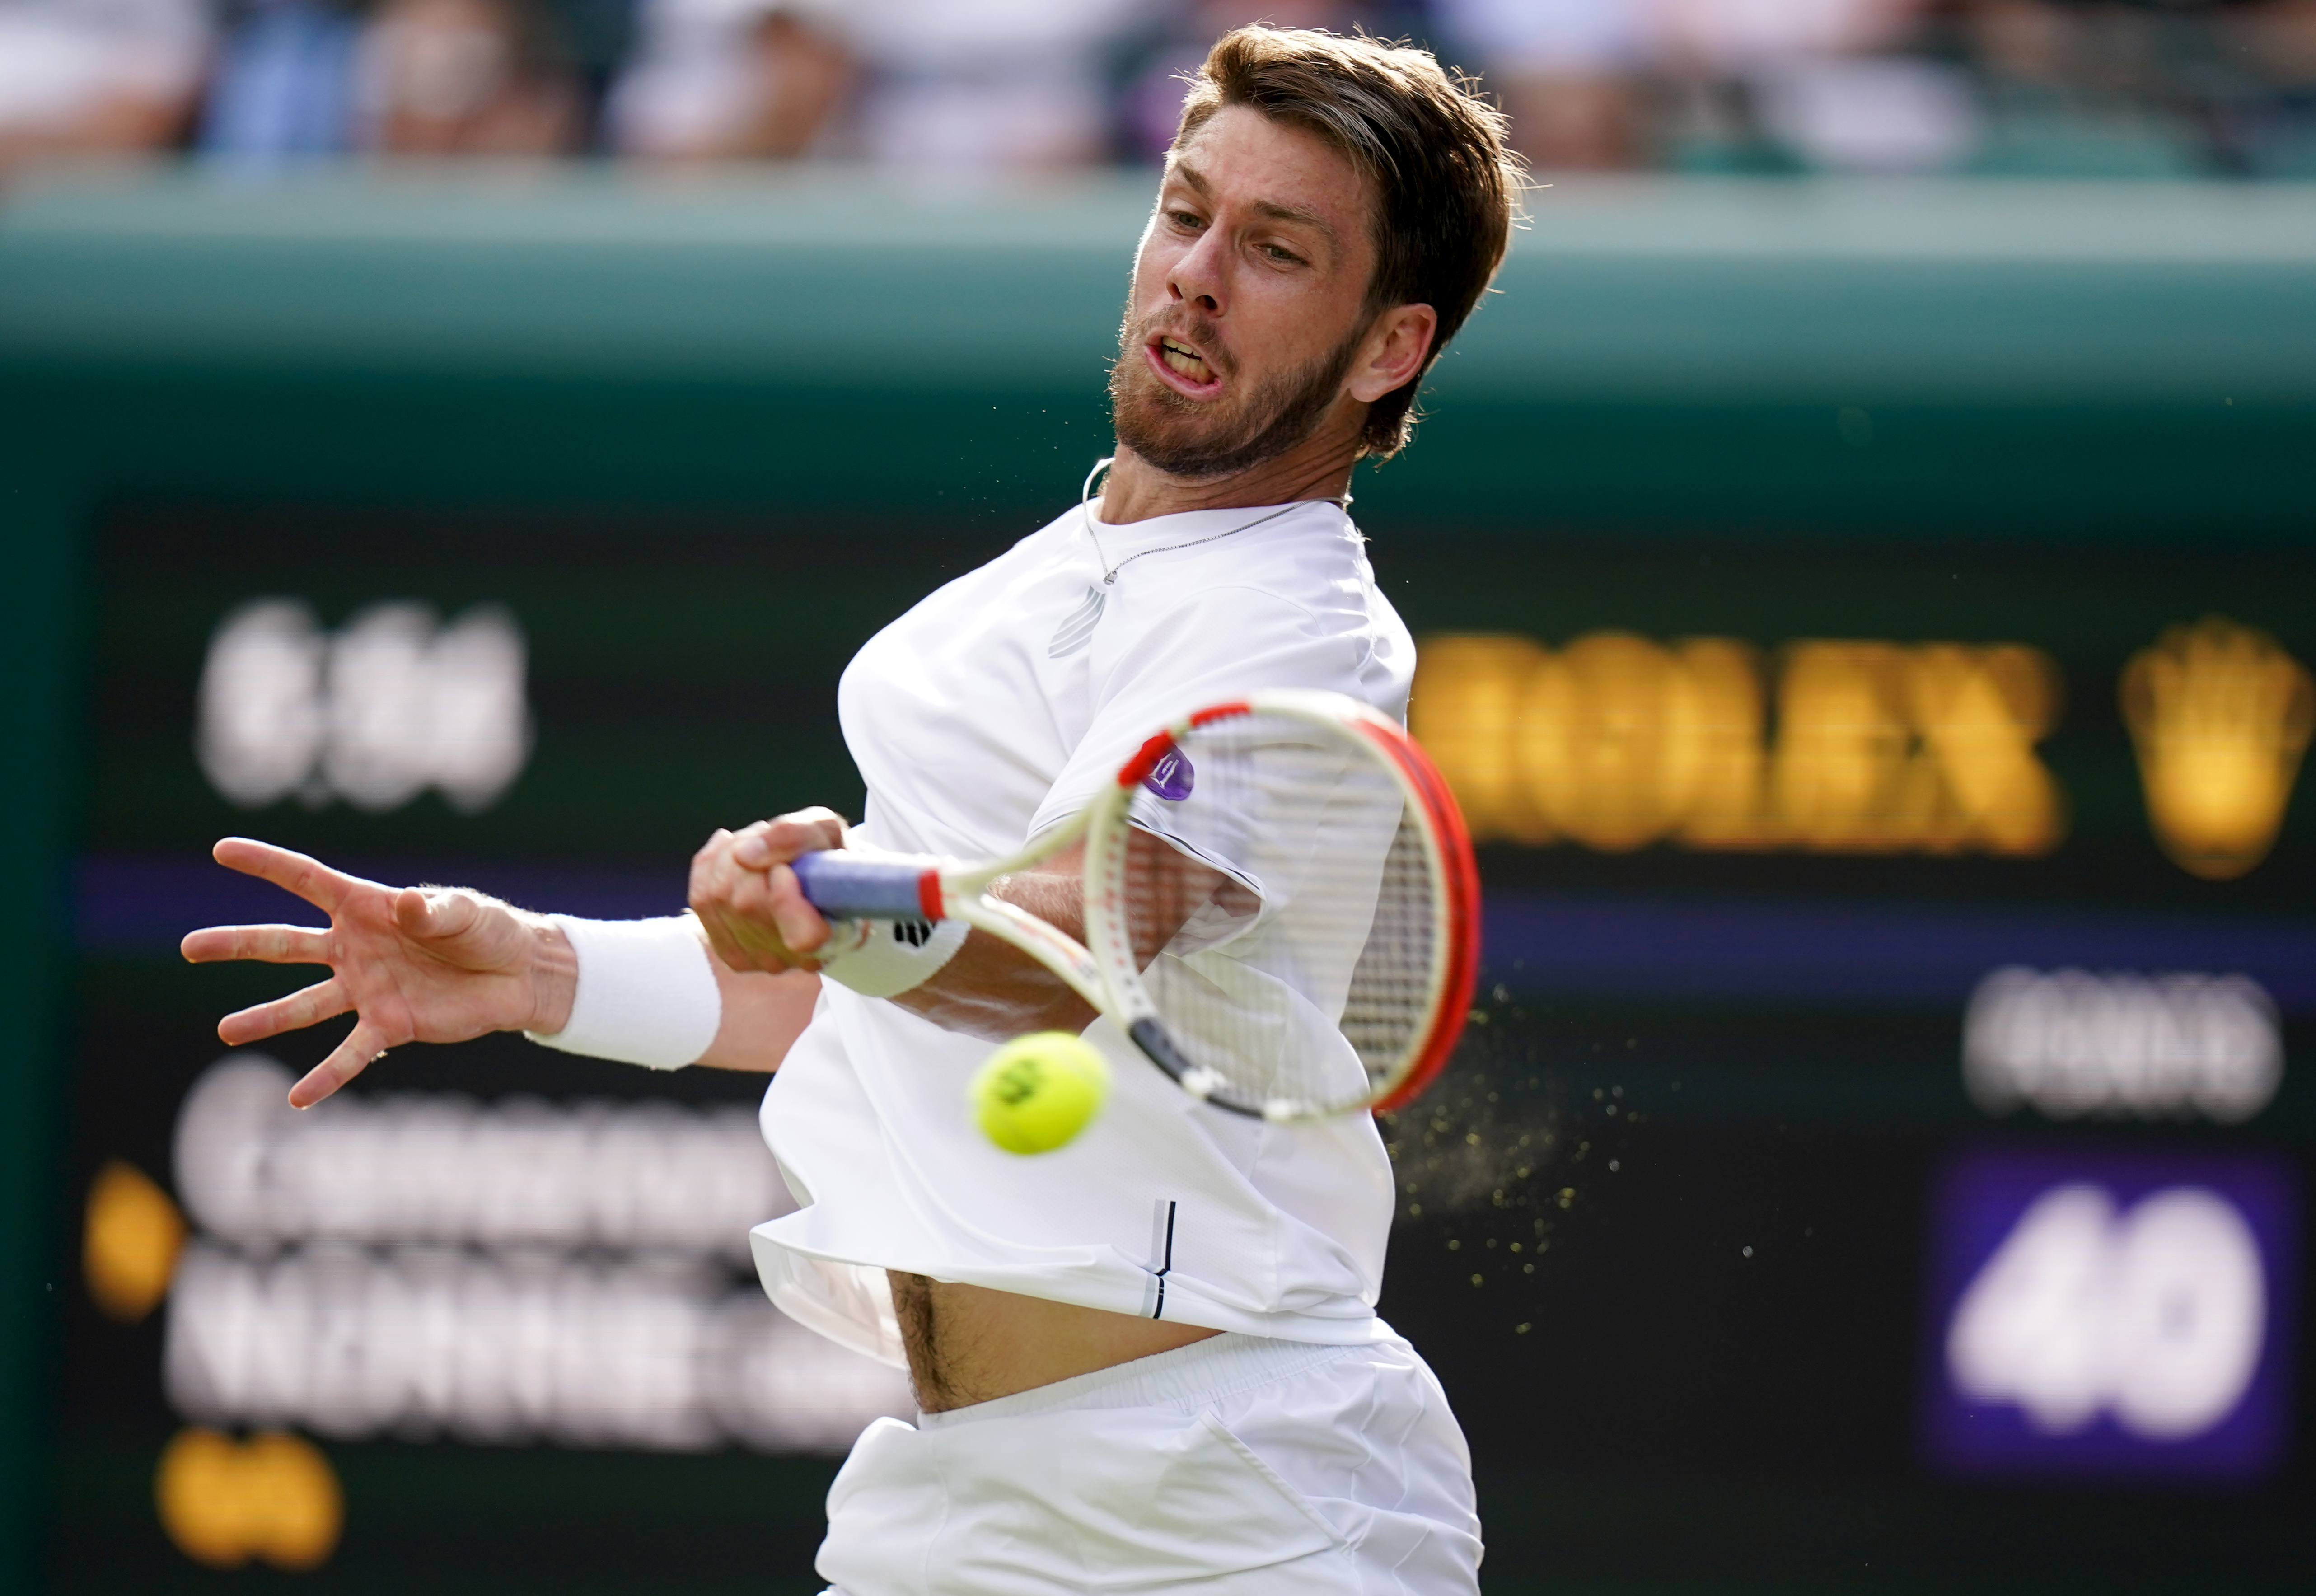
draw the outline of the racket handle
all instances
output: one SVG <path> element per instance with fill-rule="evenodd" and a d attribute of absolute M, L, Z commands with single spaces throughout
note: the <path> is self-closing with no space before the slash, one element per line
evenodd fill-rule
<path fill-rule="evenodd" d="M 825 916 L 904 921 L 940 919 L 938 872 L 917 864 L 864 859 L 839 851 L 821 851 L 801 854 L 791 863 L 806 898 Z"/>

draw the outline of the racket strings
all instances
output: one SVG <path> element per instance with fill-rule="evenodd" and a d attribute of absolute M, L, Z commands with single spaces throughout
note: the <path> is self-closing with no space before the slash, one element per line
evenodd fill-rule
<path fill-rule="evenodd" d="M 1380 1086 L 1416 1047 L 1429 1021 L 1438 959 L 1437 885 L 1421 827 L 1403 814 L 1386 859 L 1369 933 L 1352 976 L 1340 1025 L 1359 1056 L 1370 1081 Z"/>
<path fill-rule="evenodd" d="M 1130 819 L 1146 834 L 1130 841 L 1121 901 L 1144 985 L 1179 1049 L 1224 1083 L 1217 1092 L 1247 1106 L 1319 1112 L 1369 1101 L 1394 1082 L 1428 1030 L 1437 981 L 1439 883 L 1424 833 L 1379 753 L 1352 732 L 1258 712 L 1191 732 L 1180 750 L 1195 775 L 1187 796 L 1136 795 Z"/>

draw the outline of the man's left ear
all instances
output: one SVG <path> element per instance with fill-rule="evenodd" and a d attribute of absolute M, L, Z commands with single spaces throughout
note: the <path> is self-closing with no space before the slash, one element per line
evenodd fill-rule
<path fill-rule="evenodd" d="M 1424 303 L 1396 306 L 1377 317 L 1363 343 L 1347 385 L 1350 396 L 1360 402 L 1372 403 L 1404 386 L 1421 371 L 1438 329 L 1438 317 L 1433 308 Z"/>

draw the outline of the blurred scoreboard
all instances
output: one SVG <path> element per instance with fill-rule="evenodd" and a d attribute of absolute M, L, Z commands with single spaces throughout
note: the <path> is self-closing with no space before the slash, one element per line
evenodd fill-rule
<path fill-rule="evenodd" d="M 1384 1310 L 1437 1367 L 1474 1443 L 1495 1592 L 1620 1583 L 1946 1588 L 2005 1580 L 2292 1590 L 2316 1577 L 2304 1297 L 2316 1148 L 2316 809 L 2304 757 L 2316 716 L 2316 569 L 2303 536 L 2064 535 L 1981 534 L 1886 482 L 1836 514 L 1768 512 L 1807 490 L 1733 473 L 1725 516 L 1681 509 L 1660 477 L 1615 486 L 1543 443 L 1483 469 L 1481 446 L 1547 415 L 1455 373 L 1409 459 L 1355 484 L 1378 576 L 1422 646 L 1411 720 L 1455 786 L 1480 843 L 1487 904 L 1482 998 L 1451 1073 L 1385 1127 L 1402 1188 Z M 206 860 L 218 835 L 261 835 L 382 880 L 467 883 L 529 906 L 611 917 L 679 909 L 689 854 L 712 829 L 819 802 L 858 816 L 862 791 L 833 720 L 837 675 L 879 626 L 1064 508 L 1100 441 L 1099 335 L 1027 397 L 709 375 L 628 392 L 597 373 L 397 373 L 384 354 L 294 383 L 239 368 L 187 388 L 276 438 L 231 439 L 195 405 L 84 500 L 89 602 L 74 850 L 68 1153 L 57 1172 L 52 1590 L 148 1592 L 297 1581 L 317 1590 L 817 1590 L 807 1566 L 833 1461 L 870 1418 L 911 1410 L 904 1381 L 780 1320 L 752 1281 L 742 1237 L 788 1203 L 754 1126 L 760 1080 L 697 1069 L 669 1077 L 544 1052 L 516 1038 L 399 1050 L 311 1115 L 280 1104 L 339 1026 L 228 1054 L 213 1024 L 305 973 L 181 965 L 174 944 L 197 924 L 317 916 Z M 1716 428 L 1791 425 L 1790 482 L 1836 481 L 1919 430 L 1962 472 L 1961 424 L 1845 390 L 1681 421 L 1679 406 L 1551 400 L 1643 459 L 1714 460 Z M 891 431 L 815 459 L 817 414 Z M 692 471 L 762 449 L 762 476 L 699 488 Z"/>
<path fill-rule="evenodd" d="M 929 566 L 915 555 L 866 561 L 735 527 L 677 539 L 430 516 L 271 515 L 240 510 L 126 513 L 102 532 L 87 836 L 74 883 L 83 971 L 74 1184 L 85 1309 L 67 1309 L 65 1445 L 147 1454 L 148 1478 L 114 1508 L 138 1521 L 127 1547 L 65 1538 L 55 1556 L 77 1588 L 136 1589 L 181 1565 L 419 1578 L 468 1556 L 435 1519 L 375 1516 L 455 1449 L 490 1476 L 472 1490 L 515 1520 L 494 1578 L 519 1565 L 545 1590 L 600 1565 L 606 1523 L 537 1495 L 525 1459 L 553 1447 L 611 1468 L 584 1488 L 627 1496 L 613 1558 L 657 1562 L 707 1468 L 713 1491 L 781 1493 L 768 1527 L 735 1512 L 688 1552 L 699 1567 L 806 1580 L 828 1470 L 870 1419 L 913 1411 L 904 1377 L 786 1322 L 762 1297 L 745 1251 L 748 1228 L 792 1207 L 755 1123 L 762 1077 L 699 1070 L 671 1077 L 539 1050 L 520 1039 L 399 1050 L 338 1099 L 300 1115 L 283 1098 L 343 1026 L 229 1052 L 213 1039 L 222 1012 L 301 981 L 299 971 L 169 967 L 184 929 L 225 919 L 319 923 L 307 905 L 207 861 L 215 836 L 260 834 L 381 879 L 470 883 L 528 905 L 612 917 L 680 911 L 690 851 L 714 828 L 824 798 L 857 814 L 861 795 L 832 722 L 834 672 Z"/>
<path fill-rule="evenodd" d="M 1486 1465 L 1651 1468 L 1667 1451 L 1695 1467 L 2001 1479 L 2290 1482 L 2303 1404 L 2293 1378 L 2309 1099 L 2288 1063 L 2316 1003 L 2316 837 L 2298 780 L 2312 709 L 2316 584 L 2304 566 L 2239 559 L 2107 565 L 2093 586 L 2064 561 L 1806 551 L 1458 550 L 1414 525 L 1376 530 L 1373 558 L 1424 644 L 1413 717 L 1483 839 L 1488 992 L 1456 1073 L 1390 1127 L 1404 1196 L 1388 1310 L 1443 1369 Z M 833 1455 L 868 1417 L 908 1406 L 899 1379 L 780 1322 L 748 1279 L 742 1237 L 787 1204 L 756 1134 L 748 1076 L 654 1076 L 503 1043 L 399 1052 L 311 1117 L 279 1103 L 328 1038 L 291 1037 L 219 1061 L 215 1015 L 290 983 L 290 972 L 156 969 L 185 928 L 220 918 L 314 920 L 300 904 L 205 861 L 216 835 L 260 834 L 387 880 L 459 880 L 532 905 L 610 915 L 679 908 L 687 854 L 709 830 L 820 800 L 857 815 L 860 790 L 833 724 L 836 673 L 867 635 L 980 550 L 937 529 L 802 538 L 741 522 L 673 533 L 482 517 L 171 508 L 116 513 L 103 533 L 87 843 L 76 877 L 84 981 L 76 1146 L 90 1306 L 67 1348 L 67 1431 L 295 1436 L 418 1460 L 451 1448 Z M 318 1561 L 200 1528 L 228 1466 L 171 1442 L 159 1524 L 196 1560 Z M 145 1260 L 182 1228 L 173 1274 Z"/>

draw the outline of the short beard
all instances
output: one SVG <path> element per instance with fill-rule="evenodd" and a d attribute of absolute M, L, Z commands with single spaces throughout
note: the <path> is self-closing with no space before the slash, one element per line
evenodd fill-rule
<path fill-rule="evenodd" d="M 1120 349 L 1109 382 L 1117 441 L 1157 470 L 1180 480 L 1208 481 L 1227 477 L 1283 455 L 1309 439 L 1340 393 L 1343 380 L 1368 329 L 1360 325 L 1333 350 L 1301 368 L 1269 377 L 1237 407 L 1244 419 L 1231 436 L 1212 435 L 1219 429 L 1194 425 L 1206 418 L 1202 407 L 1172 390 L 1138 364 L 1145 357 L 1142 329 L 1129 319 L 1122 329 Z"/>

